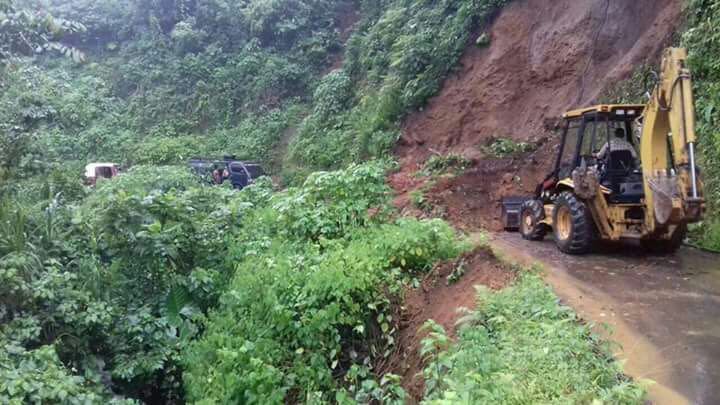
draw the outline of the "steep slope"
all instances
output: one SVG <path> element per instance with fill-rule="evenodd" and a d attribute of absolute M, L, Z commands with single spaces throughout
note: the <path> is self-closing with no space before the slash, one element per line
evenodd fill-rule
<path fill-rule="evenodd" d="M 411 174 L 432 154 L 456 153 L 472 159 L 475 166 L 458 178 L 439 182 L 427 195 L 431 202 L 445 206 L 449 219 L 462 227 L 498 226 L 499 200 L 503 195 L 530 192 L 549 169 L 557 142 L 550 130 L 563 110 L 593 103 L 606 86 L 628 77 L 636 66 L 656 61 L 662 49 L 669 44 L 682 16 L 681 2 L 676 0 L 562 0 L 551 2 L 540 0 L 523 0 L 512 3 L 501 12 L 489 32 L 491 44 L 484 48 L 469 46 L 462 58 L 458 72 L 447 80 L 440 94 L 431 100 L 425 109 L 409 116 L 404 125 L 402 138 L 395 149 L 403 168 L 390 179 L 401 194 L 398 204 L 404 207 L 409 199 L 402 197 L 418 183 L 409 180 Z M 484 154 L 481 148 L 499 137 L 533 143 L 537 151 L 518 158 L 494 159 Z"/>

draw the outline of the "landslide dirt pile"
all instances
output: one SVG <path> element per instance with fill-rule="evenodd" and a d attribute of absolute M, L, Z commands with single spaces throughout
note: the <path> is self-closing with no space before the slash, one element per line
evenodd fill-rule
<path fill-rule="evenodd" d="M 444 206 L 449 220 L 462 227 L 499 227 L 500 200 L 504 195 L 530 193 L 550 168 L 558 140 L 549 130 L 565 110 L 593 103 L 606 87 L 630 76 L 634 69 L 644 63 L 655 63 L 664 47 L 670 44 L 671 38 L 681 19 L 681 0 L 520 0 L 512 3 L 501 12 L 489 31 L 491 42 L 485 49 L 470 45 L 461 59 L 458 72 L 447 79 L 442 90 L 425 109 L 408 117 L 396 150 L 402 169 L 389 179 L 399 194 L 398 205 L 409 205 L 408 193 L 419 185 L 411 176 L 431 154 L 461 154 L 475 163 L 464 175 L 437 183 L 427 194 L 431 202 Z M 513 158 L 497 159 L 487 155 L 483 148 L 500 137 L 535 145 L 536 151 Z"/>

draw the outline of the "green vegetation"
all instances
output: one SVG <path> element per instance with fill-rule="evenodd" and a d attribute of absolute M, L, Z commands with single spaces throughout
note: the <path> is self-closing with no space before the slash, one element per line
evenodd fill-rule
<path fill-rule="evenodd" d="M 343 389 L 333 377 L 344 373 L 351 365 L 370 367 L 389 353 L 394 343 L 396 328 L 391 301 L 399 296 L 404 280 L 426 272 L 435 260 L 452 257 L 459 252 L 452 230 L 442 222 L 403 220 L 397 223 L 350 231 L 340 239 L 290 242 L 271 234 L 265 249 L 240 262 L 219 310 L 212 315 L 203 338 L 193 345 L 187 357 L 186 384 L 190 400 L 208 400 L 221 403 L 234 402 L 280 403 L 287 397 L 308 401 L 323 400 L 354 394 Z"/>
<path fill-rule="evenodd" d="M 72 204 L 61 198 L 62 190 L 35 203 L 4 201 L 0 207 L 2 234 L 0 241 L 0 318 L 0 355 L 3 359 L 3 375 L 0 393 L 3 402 L 57 402 L 70 398 L 74 401 L 106 402 L 119 395 L 148 400 L 155 398 L 173 402 L 182 397 L 179 363 L 182 347 L 196 334 L 202 313 L 214 304 L 227 276 L 225 234 L 237 228 L 237 216 L 244 207 L 242 197 L 228 189 L 204 187 L 186 169 L 137 167 L 120 179 L 99 184 L 97 191 L 84 200 Z"/>
<path fill-rule="evenodd" d="M 309 177 L 304 186 L 273 195 L 255 207 L 243 220 L 243 227 L 254 232 L 241 235 L 233 241 L 231 249 L 236 262 L 234 275 L 220 301 L 220 306 L 211 314 L 202 338 L 192 345 L 186 357 L 185 380 L 189 401 L 278 403 L 289 397 L 302 401 L 330 400 L 339 395 L 351 395 L 335 380 L 354 365 L 369 367 L 388 354 L 393 345 L 396 329 L 391 302 L 398 299 L 404 282 L 429 270 L 435 261 L 456 256 L 462 248 L 449 225 L 436 221 L 399 220 L 388 224 L 384 206 L 387 195 L 382 166 L 352 166 L 341 173 L 321 173 Z M 382 207 L 371 218 L 368 209 L 377 206 Z"/>
<path fill-rule="evenodd" d="M 451 258 L 467 248 L 443 221 L 390 220 L 384 164 L 377 162 L 330 173 L 315 173 L 301 186 L 276 194 L 267 180 L 237 193 L 229 188 L 202 185 L 185 167 L 138 166 L 119 178 L 104 182 L 75 206 L 53 196 L 33 207 L 6 201 L 0 207 L 0 298 L 3 310 L 0 331 L 0 356 L 4 363 L 0 397 L 5 402 L 53 402 L 67 398 L 99 402 L 126 397 L 150 401 L 283 402 L 284 398 L 332 400 L 336 395 L 354 399 L 368 393 L 343 382 L 343 377 L 361 379 L 384 387 L 383 395 L 400 395 L 388 379 L 376 381 L 367 370 L 390 352 L 397 330 L 393 304 L 399 300 L 403 286 L 430 269 L 435 261 Z"/>
<path fill-rule="evenodd" d="M 224 0 L 163 2 L 27 0 L 5 1 L 6 17 L 25 25 L 4 25 L 0 32 L 10 45 L 19 44 L 18 33 L 5 27 L 24 27 L 26 34 L 48 31 L 54 35 L 40 35 L 31 42 L 41 48 L 56 49 L 72 58 L 59 59 L 50 54 L 21 58 L 34 53 L 23 45 L 4 48 L 0 84 L 4 91 L 0 97 L 3 152 L 0 156 L 3 177 L 26 177 L 26 173 L 47 174 L 44 162 L 59 162 L 68 166 L 89 160 L 114 161 L 123 164 L 182 164 L 188 157 L 233 154 L 244 159 L 267 161 L 275 149 L 289 143 L 288 155 L 277 158 L 268 168 L 299 184 L 312 170 L 343 167 L 352 162 L 387 155 L 398 137 L 400 119 L 410 110 L 421 107 L 433 95 L 462 52 L 474 27 L 484 24 L 507 0 L 421 2 L 408 0 L 359 3 L 332 0 L 250 1 L 236 7 Z M 359 21 L 344 47 L 339 36 L 356 12 Z M 343 67 L 324 75 L 332 64 L 344 57 Z M 297 127 L 291 139 L 282 138 L 290 127 Z"/>
<path fill-rule="evenodd" d="M 491 38 L 482 31 L 494 13 L 510 0 L 361 0 L 131 1 L 125 0 L 0 0 L 0 403 L 404 403 L 398 376 L 379 374 L 381 365 L 395 348 L 403 290 L 423 277 L 438 261 L 453 258 L 469 247 L 444 221 L 399 219 L 389 204 L 385 159 L 398 138 L 400 120 L 435 94 L 467 45 L 485 46 Z M 459 396 L 552 400 L 565 388 L 581 402 L 588 398 L 627 400 L 640 397 L 640 390 L 624 380 L 596 340 L 529 277 L 508 292 L 487 297 L 455 347 L 439 340 L 429 343 L 435 370 L 428 402 Z M 191 157 L 216 157 L 227 154 L 258 161 L 292 187 L 279 192 L 268 177 L 241 191 L 205 185 L 184 166 Z M 714 129 L 715 65 L 695 55 L 698 67 L 703 131 Z M 114 161 L 124 166 L 122 175 L 91 188 L 82 185 L 82 168 L 90 161 Z M 423 168 L 427 176 L 461 173 L 470 164 L 465 158 L 453 155 L 432 157 Z M 503 157 L 527 151 L 531 146 L 499 138 L 487 152 Z M 709 31 L 717 9 L 706 10 L 696 1 L 692 20 Z M 510 391 L 507 375 L 523 373 L 517 380 L 535 384 L 520 392 Z M 494 373 L 467 378 L 471 357 Z M 691 31 L 686 37 L 697 43 L 692 55 L 715 49 L 712 41 L 695 40 Z M 427 211 L 433 210 L 422 191 L 412 199 Z M 453 283 L 465 272 L 462 262 L 446 281 Z M 717 194 L 714 169 L 708 168 L 710 190 Z M 519 369 L 520 360 L 533 360 L 533 369 Z M 714 162 L 711 148 L 707 147 L 706 162 Z M 709 222 L 706 235 L 717 235 Z M 544 346 L 563 349 L 545 353 Z M 539 372 L 555 377 L 541 380 Z"/>
<path fill-rule="evenodd" d="M 16 13 L 1 14 L 25 22 L 27 16 L 44 21 L 78 21 L 79 29 L 69 33 L 65 39 L 84 52 L 83 60 L 57 59 L 51 54 L 22 58 L 33 53 L 13 46 L 4 52 L 0 80 L 3 91 L 0 97 L 3 152 L 0 157 L 4 177 L 11 178 L 47 173 L 46 162 L 57 162 L 67 166 L 89 160 L 117 162 L 123 164 L 181 164 L 190 157 L 235 154 L 240 158 L 266 161 L 281 139 L 284 129 L 299 122 L 305 114 L 318 78 L 341 51 L 336 17 L 347 2 L 316 0 L 283 2 L 257 1 L 236 7 L 223 0 L 214 0 L 197 4 L 193 1 L 159 2 L 26 0 L 12 3 Z M 15 38 L 13 25 L 3 25 L 0 34 Z M 34 43 L 55 46 L 51 39 L 41 35 Z M 51 20 L 35 10 L 48 10 L 58 17 Z M 26 23 L 29 32 L 37 32 L 37 24 Z M 60 32 L 56 24 L 43 29 Z"/>
<path fill-rule="evenodd" d="M 505 1 L 419 2 L 413 1 L 363 2 L 315 0 L 228 2 L 224 0 L 162 2 L 27 0 L 0 0 L 0 298 L 1 402 L 252 402 L 403 402 L 397 376 L 377 374 L 375 366 L 393 350 L 402 289 L 428 271 L 436 261 L 454 257 L 466 247 L 445 222 L 396 219 L 390 213 L 384 163 L 351 164 L 375 156 L 385 156 L 396 140 L 399 118 L 431 97 L 461 53 L 473 28 L 484 23 Z M 297 186 L 278 193 L 266 179 L 242 191 L 205 186 L 183 166 L 190 157 L 226 155 L 260 162 Z M 88 161 L 113 161 L 131 169 L 90 189 L 82 185 L 82 168 Z M 357 18 L 359 22 L 344 45 L 340 39 Z M 327 173 L 312 170 L 342 167 L 346 169 Z M 343 68 L 327 72 L 344 57 Z"/>
<path fill-rule="evenodd" d="M 699 150 L 706 189 L 706 199 L 710 205 L 703 224 L 692 232 L 693 237 L 700 246 L 720 252 L 720 202 L 720 61 L 720 33 L 717 28 L 720 24 L 720 0 L 691 0 L 689 4 L 688 13 L 689 17 L 688 28 L 680 42 L 689 49 L 689 62 L 695 82 L 695 89 L 699 139 Z"/>
<path fill-rule="evenodd" d="M 484 153 L 497 158 L 502 158 L 509 157 L 534 150 L 534 146 L 524 142 L 517 142 L 508 138 L 496 138 L 488 145 L 484 146 L 481 148 Z"/>
<path fill-rule="evenodd" d="M 485 24 L 496 11 L 509 0 L 456 1 L 444 0 L 432 2 L 404 0 L 386 2 L 366 3 L 365 11 L 368 16 L 347 43 L 343 68 L 325 77 L 314 95 L 315 109 L 304 121 L 297 138 L 291 148 L 291 158 L 304 165 L 317 168 L 334 167 L 358 160 L 386 155 L 399 136 L 399 122 L 407 112 L 422 107 L 439 89 L 443 79 L 455 64 L 466 45 L 473 27 Z M 353 89 L 348 83 L 362 83 Z"/>
<path fill-rule="evenodd" d="M 496 293 L 483 289 L 478 289 L 478 307 L 459 320 L 460 328 L 457 343 L 453 344 L 440 326 L 430 321 L 424 326 L 429 333 L 422 343 L 422 353 L 428 364 L 423 373 L 426 380 L 426 404 L 475 403 L 598 403 L 631 404 L 642 403 L 644 395 L 643 389 L 623 375 L 619 363 L 612 358 L 609 345 L 591 332 L 589 325 L 580 324 L 571 309 L 559 305 L 555 296 L 543 283 L 540 277 L 532 273 L 522 273 L 514 285 Z"/>

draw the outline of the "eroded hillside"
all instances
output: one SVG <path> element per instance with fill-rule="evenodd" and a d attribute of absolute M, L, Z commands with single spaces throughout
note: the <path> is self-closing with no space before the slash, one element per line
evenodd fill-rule
<path fill-rule="evenodd" d="M 681 2 L 673 0 L 612 1 L 574 0 L 554 1 L 527 0 L 515 2 L 504 8 L 489 31 L 490 42 L 487 47 L 468 46 L 456 73 L 447 79 L 440 93 L 430 101 L 426 108 L 409 116 L 404 124 L 402 137 L 395 150 L 403 169 L 390 179 L 401 195 L 397 203 L 405 208 L 409 203 L 407 192 L 420 184 L 411 176 L 431 154 L 459 154 L 474 161 L 473 167 L 458 178 L 441 180 L 426 194 L 433 202 L 446 207 L 446 215 L 456 224 L 466 227 L 489 226 L 498 228 L 499 201 L 505 195 L 531 192 L 548 171 L 557 142 L 552 129 L 563 111 L 579 106 L 592 104 L 607 87 L 629 77 L 639 65 L 656 63 L 662 49 L 669 44 L 681 20 Z M 535 150 L 520 156 L 501 158 L 488 155 L 486 147 L 501 137 L 530 144 Z"/>

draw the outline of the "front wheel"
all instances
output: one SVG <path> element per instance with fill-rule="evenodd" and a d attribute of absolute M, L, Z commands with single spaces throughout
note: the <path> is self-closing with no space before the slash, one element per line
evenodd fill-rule
<path fill-rule="evenodd" d="M 593 234 L 594 224 L 584 203 L 581 201 L 571 192 L 566 191 L 560 194 L 555 202 L 553 223 L 554 233 L 556 244 L 562 252 L 570 254 L 581 254 L 589 251 L 593 240 Z"/>
<path fill-rule="evenodd" d="M 539 241 L 543 240 L 547 232 L 547 225 L 540 222 L 545 218 L 544 207 L 541 201 L 537 200 L 527 200 L 522 204 L 520 212 L 520 232 L 523 238 L 528 240 Z"/>

